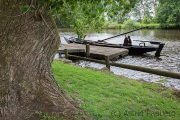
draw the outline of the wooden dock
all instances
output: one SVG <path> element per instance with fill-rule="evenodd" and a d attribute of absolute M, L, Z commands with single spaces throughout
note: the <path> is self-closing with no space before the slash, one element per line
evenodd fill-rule
<path fill-rule="evenodd" d="M 109 59 L 112 59 L 125 56 L 126 54 L 127 56 L 129 51 L 127 49 L 121 48 L 114 48 L 108 47 L 96 46 L 90 45 L 89 57 L 92 58 L 103 59 L 106 57 L 104 56 L 109 56 Z M 60 47 L 59 46 L 58 53 L 61 54 L 65 53 L 64 50 L 67 49 L 69 54 L 84 53 L 85 56 L 86 52 L 87 46 L 83 44 L 78 44 L 73 43 L 69 44 L 65 44 Z"/>

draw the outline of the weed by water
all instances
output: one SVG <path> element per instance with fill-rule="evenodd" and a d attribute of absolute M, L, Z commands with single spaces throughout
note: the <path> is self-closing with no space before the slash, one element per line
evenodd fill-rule
<path fill-rule="evenodd" d="M 163 83 L 167 82 L 167 79 L 166 78 L 162 78 L 157 81 Z"/>

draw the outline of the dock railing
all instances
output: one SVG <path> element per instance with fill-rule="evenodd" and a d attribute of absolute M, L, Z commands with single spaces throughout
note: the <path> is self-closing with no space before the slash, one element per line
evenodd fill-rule
<path fill-rule="evenodd" d="M 168 71 L 164 71 L 156 69 L 148 68 L 137 66 L 125 64 L 110 62 L 109 57 L 110 56 L 104 56 L 104 60 L 100 60 L 89 58 L 89 52 L 90 48 L 87 44 L 86 47 L 86 57 L 84 57 L 73 55 L 68 54 L 68 50 L 67 49 L 63 50 L 65 51 L 65 58 L 68 59 L 76 59 L 89 61 L 98 63 L 105 64 L 108 69 L 110 70 L 110 66 L 113 66 L 123 68 L 134 70 L 138 71 L 145 72 L 158 75 L 163 76 L 169 77 L 173 78 L 180 79 L 180 74 Z"/>

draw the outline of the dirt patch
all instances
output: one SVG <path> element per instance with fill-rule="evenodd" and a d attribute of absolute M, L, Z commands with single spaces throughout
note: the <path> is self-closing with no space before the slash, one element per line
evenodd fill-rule
<path fill-rule="evenodd" d="M 70 120 L 74 120 L 78 119 L 85 120 L 85 119 L 87 120 L 88 118 L 83 111 L 79 108 L 78 109 L 78 104 L 74 102 L 73 105 L 77 108 L 75 109 L 70 107 L 68 108 L 61 108 L 58 106 L 56 106 L 50 102 L 49 102 L 45 100 L 43 101 L 34 101 L 31 103 L 27 104 L 23 106 L 17 111 L 16 115 L 12 116 L 7 116 L 2 119 L 5 120 L 32 120 L 49 119 L 57 119 Z"/>
<path fill-rule="evenodd" d="M 180 102 L 180 90 L 175 90 L 174 94 L 178 99 Z"/>

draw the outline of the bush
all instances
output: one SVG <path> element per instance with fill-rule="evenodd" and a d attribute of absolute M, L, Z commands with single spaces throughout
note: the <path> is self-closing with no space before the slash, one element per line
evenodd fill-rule
<path fill-rule="evenodd" d="M 138 28 L 143 27 L 147 27 L 151 29 L 156 29 L 161 28 L 160 25 L 161 24 L 142 24 L 139 23 L 135 24 L 135 27 Z"/>
<path fill-rule="evenodd" d="M 132 20 L 130 19 L 124 22 L 123 23 L 122 28 L 134 28 L 135 26 L 135 22 Z"/>
<path fill-rule="evenodd" d="M 153 17 L 149 16 L 145 15 L 143 18 L 142 23 L 144 24 L 148 24 L 153 23 L 152 18 Z"/>
<path fill-rule="evenodd" d="M 106 21 L 103 27 L 103 28 L 110 29 L 117 29 L 121 27 L 121 25 L 116 22 L 107 21 L 107 23 Z"/>

